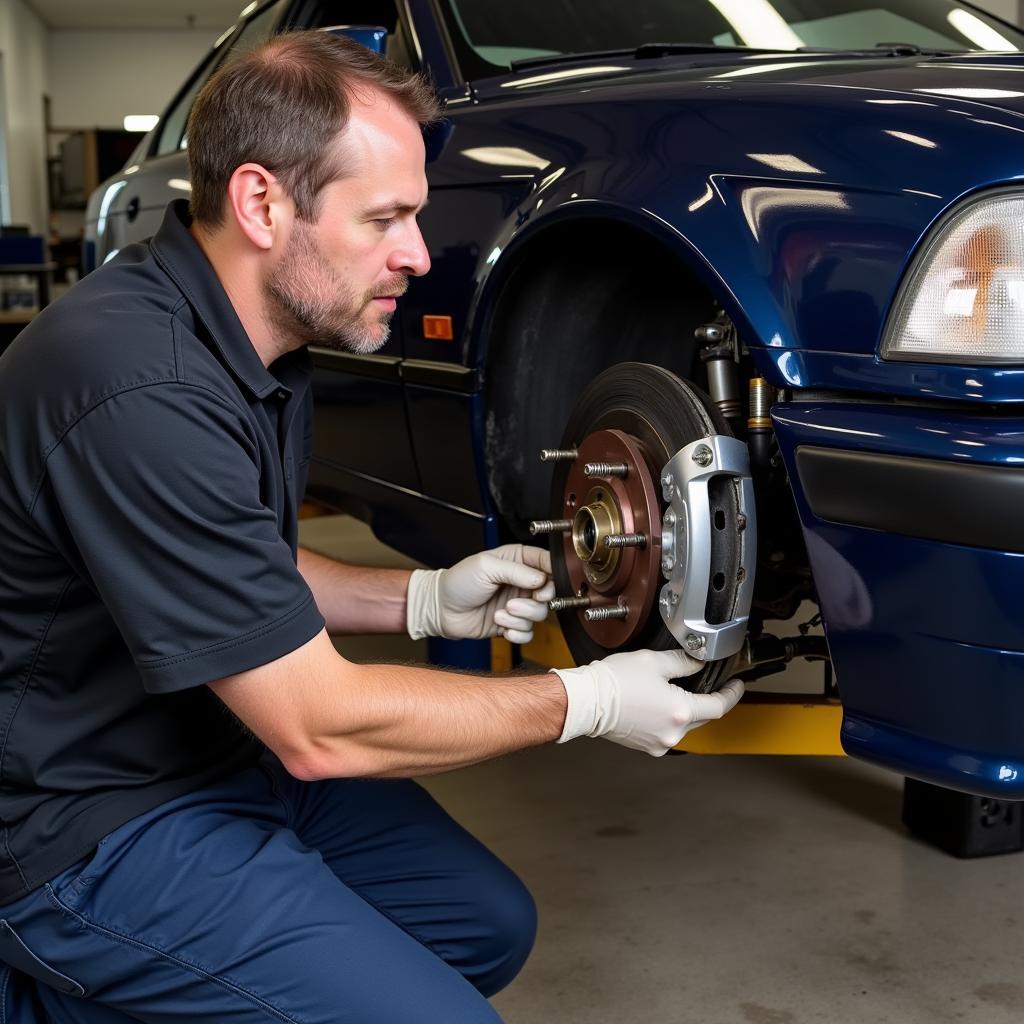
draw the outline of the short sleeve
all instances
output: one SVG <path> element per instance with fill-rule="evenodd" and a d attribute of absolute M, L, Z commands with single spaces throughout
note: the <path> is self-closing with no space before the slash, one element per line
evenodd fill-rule
<path fill-rule="evenodd" d="M 39 500 L 53 502 L 68 539 L 69 555 L 94 586 L 122 635 L 148 692 L 164 692 L 199 685 L 273 661 L 307 642 L 323 628 L 324 621 L 280 531 L 276 512 L 263 502 L 261 484 L 260 447 L 247 414 L 200 386 L 166 382 L 129 391 L 103 401 L 71 428 L 47 458 L 47 477 Z"/>

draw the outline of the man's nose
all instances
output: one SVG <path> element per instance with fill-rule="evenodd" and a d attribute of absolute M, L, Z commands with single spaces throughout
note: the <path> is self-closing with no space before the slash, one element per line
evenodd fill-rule
<path fill-rule="evenodd" d="M 411 276 L 423 276 L 429 271 L 431 263 L 428 251 L 418 226 L 413 226 L 401 245 L 394 250 L 389 261 L 389 270 L 405 273 Z"/>

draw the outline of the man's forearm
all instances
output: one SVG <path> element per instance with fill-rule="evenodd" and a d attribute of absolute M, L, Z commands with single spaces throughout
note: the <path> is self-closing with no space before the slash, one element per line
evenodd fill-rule
<path fill-rule="evenodd" d="M 333 634 L 372 633 L 404 633 L 406 629 L 406 599 L 410 570 L 364 567 L 348 565 L 300 547 L 298 554 L 298 568 L 312 591 L 318 607 L 325 620 L 328 632 Z"/>
<path fill-rule="evenodd" d="M 277 660 L 209 683 L 212 690 L 241 721 L 280 758 L 289 772 L 300 779 L 372 776 L 413 776 L 444 771 L 561 738 L 568 708 L 567 689 L 557 675 L 475 676 L 402 665 L 359 665 L 339 656 L 324 629 L 314 638 Z"/>
<path fill-rule="evenodd" d="M 347 664 L 342 678 L 327 689 L 305 733 L 313 739 L 305 755 L 290 766 L 299 776 L 312 779 L 344 776 L 407 777 L 446 771 L 560 738 L 568 708 L 565 687 L 556 675 L 480 677 L 405 666 Z"/>

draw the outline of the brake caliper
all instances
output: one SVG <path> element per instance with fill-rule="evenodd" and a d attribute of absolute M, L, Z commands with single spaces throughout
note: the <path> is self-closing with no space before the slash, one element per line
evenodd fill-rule
<path fill-rule="evenodd" d="M 662 518 L 661 547 L 661 571 L 668 581 L 661 589 L 658 608 L 667 627 L 686 652 L 699 660 L 718 660 L 739 652 L 744 640 L 753 593 L 756 558 L 756 513 L 747 446 L 729 435 L 716 434 L 695 441 L 680 449 L 665 465 L 661 474 L 662 495 L 668 506 Z M 738 530 L 740 549 L 737 568 L 733 559 L 726 567 L 716 556 L 716 535 L 731 527 Z M 724 514 L 714 508 L 713 489 L 724 486 L 734 487 L 739 510 L 738 522 L 729 525 Z M 727 572 L 736 573 L 731 608 L 708 615 L 714 594 L 730 591 L 734 582 L 725 578 Z"/>

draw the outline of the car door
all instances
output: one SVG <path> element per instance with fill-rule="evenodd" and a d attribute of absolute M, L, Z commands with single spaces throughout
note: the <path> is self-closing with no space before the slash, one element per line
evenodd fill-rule
<path fill-rule="evenodd" d="M 374 354 L 361 355 L 313 345 L 315 418 L 313 465 L 310 474 L 310 495 L 321 500 L 366 516 L 368 507 L 388 508 L 404 496 L 422 490 L 412 449 L 402 383 L 403 339 L 403 301 L 393 317 L 391 334 L 386 344 Z M 394 0 L 299 0 L 287 13 L 282 29 L 319 29 L 347 35 L 363 44 L 374 43 L 393 61 L 413 69 L 417 66 Z M 382 29 L 377 35 L 354 30 L 371 27 Z"/>

